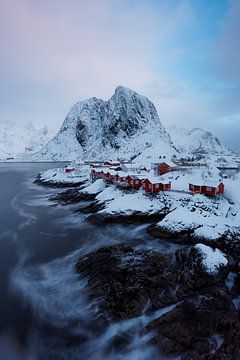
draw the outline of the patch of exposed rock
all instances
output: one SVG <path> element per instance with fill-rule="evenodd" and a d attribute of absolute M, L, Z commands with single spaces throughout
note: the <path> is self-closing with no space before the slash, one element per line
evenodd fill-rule
<path fill-rule="evenodd" d="M 89 301 L 94 304 L 97 320 L 102 326 L 114 322 L 139 317 L 144 313 L 151 318 L 160 309 L 173 305 L 173 309 L 149 322 L 141 331 L 150 334 L 151 343 L 158 347 L 159 351 L 167 355 L 182 355 L 181 359 L 224 359 L 224 357 L 214 357 L 216 353 L 234 357 L 238 350 L 235 346 L 238 338 L 237 332 L 239 329 L 238 314 L 233 304 L 231 292 L 225 287 L 225 282 L 228 272 L 228 266 L 221 267 L 214 273 L 206 271 L 202 261 L 202 256 L 196 247 L 190 246 L 172 253 L 165 254 L 150 250 L 134 250 L 131 246 L 121 245 L 115 245 L 97 250 L 80 258 L 75 267 L 80 276 L 87 280 L 86 290 Z M 216 338 L 224 339 L 220 345 Z M 228 340 L 233 338 L 233 342 Z"/>
<path fill-rule="evenodd" d="M 203 289 L 193 296 L 186 299 L 169 312 L 148 324 L 145 329 L 146 333 L 153 332 L 151 343 L 159 347 L 165 355 L 182 355 L 181 360 L 224 359 L 239 359 L 240 354 L 239 339 L 240 341 L 239 329 L 240 331 L 238 314 L 233 305 L 231 297 L 226 289 L 221 287 L 212 286 L 206 289 Z"/>
<path fill-rule="evenodd" d="M 87 213 L 91 213 L 92 214 L 102 210 L 105 208 L 105 204 L 106 203 L 95 200 L 97 201 L 90 202 L 90 203 L 75 210 L 75 212 L 79 212 L 89 214 Z"/>
<path fill-rule="evenodd" d="M 139 211 L 135 211 L 130 214 L 124 213 L 99 213 L 88 216 L 87 220 L 94 224 L 101 225 L 113 223 L 114 223 L 137 224 L 155 222 L 162 220 L 165 216 L 166 215 L 160 212 L 152 213 L 144 213 Z"/>
<path fill-rule="evenodd" d="M 57 201 L 64 204 L 76 204 L 83 201 L 89 201 L 94 200 L 98 193 L 94 194 L 85 192 L 80 189 L 82 188 L 78 189 L 69 189 L 55 195 L 51 196 L 50 200 L 55 201 Z"/>
<path fill-rule="evenodd" d="M 157 238 L 163 238 L 167 239 L 172 242 L 188 244 L 196 244 L 200 242 L 210 246 L 218 248 L 223 251 L 227 253 L 232 258 L 232 262 L 235 263 L 235 267 L 239 263 L 240 259 L 240 239 L 239 234 L 235 233 L 230 229 L 217 239 L 200 238 L 195 235 L 195 231 L 198 227 L 185 229 L 181 231 L 171 228 L 168 231 L 165 226 L 163 229 L 159 224 L 153 224 L 148 227 L 148 233 L 153 236 Z"/>

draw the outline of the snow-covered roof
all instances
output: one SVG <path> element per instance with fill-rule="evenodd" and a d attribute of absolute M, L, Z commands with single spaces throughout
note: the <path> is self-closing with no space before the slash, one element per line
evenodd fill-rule
<path fill-rule="evenodd" d="M 189 184 L 200 186 L 204 186 L 217 188 L 220 184 L 223 181 L 219 181 L 213 180 L 214 181 L 208 180 L 199 181 L 201 180 L 197 181 L 198 182 L 194 181 Z"/>
<path fill-rule="evenodd" d="M 121 163 L 121 166 L 127 167 L 126 168 L 131 170 L 133 168 L 137 168 L 141 167 L 141 165 L 134 163 Z"/>
<path fill-rule="evenodd" d="M 159 165 L 164 163 L 172 167 L 175 167 L 176 165 L 176 164 L 172 162 L 172 161 L 168 159 L 163 159 L 163 158 L 161 159 L 153 159 L 155 160 L 151 163 L 154 165 Z"/>
<path fill-rule="evenodd" d="M 147 180 L 153 184 L 157 184 L 162 183 L 162 184 L 166 183 L 170 183 L 166 181 L 163 181 L 158 177 L 150 175 L 151 176 L 147 176 L 146 179 Z"/>
<path fill-rule="evenodd" d="M 110 170 L 108 171 L 110 175 L 114 176 L 115 174 L 116 176 L 118 172 L 114 170 Z"/>
<path fill-rule="evenodd" d="M 120 171 L 118 172 L 117 172 L 120 177 L 127 177 L 129 174 L 125 172 L 121 171 Z"/>

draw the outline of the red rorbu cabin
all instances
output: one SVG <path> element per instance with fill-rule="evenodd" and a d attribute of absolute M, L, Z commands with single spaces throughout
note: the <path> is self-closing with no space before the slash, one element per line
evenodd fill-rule
<path fill-rule="evenodd" d="M 172 167 L 168 164 L 165 162 L 160 163 L 157 167 L 157 173 L 158 175 L 162 175 L 167 173 L 171 171 L 172 169 Z"/>
<path fill-rule="evenodd" d="M 114 162 L 106 161 L 105 163 L 104 161 L 104 166 L 115 167 L 120 166 L 120 163 L 118 162 Z"/>
<path fill-rule="evenodd" d="M 122 187 L 128 187 L 130 186 L 128 180 L 127 181 L 127 176 L 126 174 L 122 172 L 123 173 L 118 173 L 118 175 L 117 184 Z"/>
<path fill-rule="evenodd" d="M 197 193 L 211 196 L 222 195 L 224 192 L 224 185 L 222 182 L 218 182 L 212 183 L 207 182 L 202 185 L 190 184 L 189 185 L 189 189 L 193 194 L 197 194 Z"/>
<path fill-rule="evenodd" d="M 113 183 L 118 183 L 119 179 L 119 176 L 117 172 L 114 176 L 113 174 L 112 182 L 113 180 Z"/>
<path fill-rule="evenodd" d="M 136 175 L 129 175 L 128 174 L 127 179 L 128 182 L 131 187 L 131 188 L 135 189 L 139 189 L 142 185 L 144 179 L 141 178 Z"/>
<path fill-rule="evenodd" d="M 142 184 L 143 189 L 147 192 L 157 192 L 161 191 L 170 190 L 171 188 L 171 183 L 166 183 L 160 182 L 162 181 L 157 178 L 155 179 L 153 178 L 148 178 L 144 180 Z"/>
<path fill-rule="evenodd" d="M 70 166 L 66 166 L 64 169 L 65 174 L 66 173 L 70 173 L 74 171 L 74 168 Z"/>

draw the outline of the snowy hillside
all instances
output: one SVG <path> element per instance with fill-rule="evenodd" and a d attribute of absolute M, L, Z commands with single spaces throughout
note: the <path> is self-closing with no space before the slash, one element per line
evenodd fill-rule
<path fill-rule="evenodd" d="M 47 128 L 45 127 L 39 130 L 35 129 L 31 123 L 27 123 L 23 125 L 19 125 L 14 123 L 4 122 L 0 122 L 0 160 L 5 160 L 9 158 L 16 158 L 20 154 L 31 154 L 37 151 L 44 145 L 48 142 L 50 137 Z"/>
<path fill-rule="evenodd" d="M 199 154 L 203 155 L 210 154 L 212 155 L 217 154 L 230 154 L 230 151 L 223 146 L 222 145 L 217 137 L 215 137 L 212 133 L 199 128 L 193 128 L 191 131 L 183 127 L 171 126 L 168 130 L 170 134 L 172 140 L 179 151 L 184 154 L 191 154 L 195 155 Z"/>
<path fill-rule="evenodd" d="M 125 87 L 117 87 L 113 96 L 107 101 L 94 98 L 76 103 L 71 109 L 66 118 L 60 130 L 54 138 L 50 141 L 39 151 L 27 159 L 36 160 L 58 160 L 93 159 L 114 158 L 119 157 L 124 158 L 135 157 L 143 153 L 151 156 L 166 154 L 171 155 L 176 152 L 171 142 L 170 137 L 161 123 L 155 107 L 152 102 L 145 97 Z"/>

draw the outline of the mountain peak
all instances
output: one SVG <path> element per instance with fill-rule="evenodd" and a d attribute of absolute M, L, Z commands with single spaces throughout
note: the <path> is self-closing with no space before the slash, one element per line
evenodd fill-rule
<path fill-rule="evenodd" d="M 149 101 L 150 103 L 150 100 L 146 98 L 146 97 L 142 95 L 137 92 L 136 91 L 124 86 L 120 85 L 118 85 L 115 90 L 114 94 L 113 94 L 112 98 L 119 97 L 128 98 L 130 99 L 134 97 L 139 98 L 143 98 Z"/>
<path fill-rule="evenodd" d="M 120 85 L 116 89 L 112 97 L 107 101 L 94 98 L 79 102 L 72 107 L 58 133 L 36 157 L 45 157 L 56 160 L 69 160 L 83 158 L 96 159 L 116 157 L 127 158 L 137 156 L 152 144 L 161 148 L 167 149 L 170 153 L 174 151 L 171 145 L 170 138 L 161 123 L 155 107 L 153 103 L 145 97 L 126 87 Z M 165 154 L 167 150 L 162 150 Z"/>

